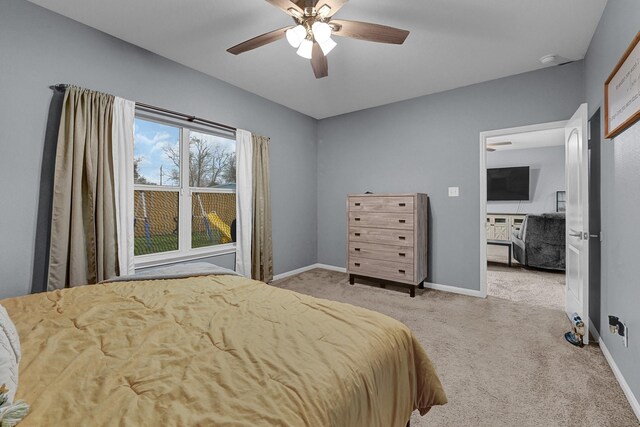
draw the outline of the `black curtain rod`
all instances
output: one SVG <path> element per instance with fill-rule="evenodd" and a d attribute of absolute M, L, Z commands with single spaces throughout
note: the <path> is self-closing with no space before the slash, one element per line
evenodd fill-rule
<path fill-rule="evenodd" d="M 165 114 L 183 118 L 190 122 L 197 122 L 206 124 L 215 127 L 235 132 L 237 129 L 233 127 L 216 122 L 194 116 L 155 106 L 148 104 L 136 102 L 136 106 L 143 109 L 153 111 L 159 112 Z M 65 84 L 58 84 L 50 87 L 55 90 L 65 90 L 71 85 Z"/>
<path fill-rule="evenodd" d="M 233 127 L 216 122 L 194 116 L 189 115 L 160 107 L 138 102 L 136 102 L 136 107 L 138 107 L 147 110 L 159 112 L 165 114 L 183 118 L 190 122 L 197 122 L 209 125 L 215 127 L 235 132 L 237 129 Z"/>

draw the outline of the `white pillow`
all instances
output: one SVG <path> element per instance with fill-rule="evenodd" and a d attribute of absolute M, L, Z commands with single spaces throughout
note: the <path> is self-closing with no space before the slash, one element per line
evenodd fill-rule
<path fill-rule="evenodd" d="M 8 396 L 8 400 L 11 404 L 14 399 L 15 393 L 18 386 L 18 367 L 21 356 L 19 337 L 17 331 L 6 310 L 1 304 L 0 306 L 0 386 L 4 383 L 9 390 Z"/>

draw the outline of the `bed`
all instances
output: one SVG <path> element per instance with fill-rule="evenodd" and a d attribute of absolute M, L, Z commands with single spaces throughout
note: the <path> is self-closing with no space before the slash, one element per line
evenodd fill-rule
<path fill-rule="evenodd" d="M 415 408 L 425 415 L 432 406 L 446 404 L 446 396 L 430 360 L 407 326 L 386 316 L 354 306 L 310 297 L 224 272 L 193 276 L 136 277 L 132 280 L 80 287 L 2 300 L 18 331 L 23 349 L 17 398 L 29 402 L 32 410 L 19 426 L 65 425 L 190 426 L 405 426 Z"/>

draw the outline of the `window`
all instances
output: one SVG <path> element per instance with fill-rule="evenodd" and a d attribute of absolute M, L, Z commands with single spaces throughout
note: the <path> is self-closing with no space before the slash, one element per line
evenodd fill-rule
<path fill-rule="evenodd" d="M 134 219 L 135 231 L 134 242 L 137 265 L 159 264 L 165 261 L 192 258 L 233 251 L 235 246 L 236 189 L 235 181 L 236 167 L 236 147 L 235 136 L 202 127 L 186 126 L 145 116 L 137 116 L 135 122 L 134 155 Z"/>

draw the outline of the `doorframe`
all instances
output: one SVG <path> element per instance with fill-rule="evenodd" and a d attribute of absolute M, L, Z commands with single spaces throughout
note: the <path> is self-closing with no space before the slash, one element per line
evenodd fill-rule
<path fill-rule="evenodd" d="M 479 213 L 480 225 L 480 297 L 487 298 L 487 261 L 486 228 L 487 204 L 487 156 L 486 147 L 487 139 L 491 137 L 502 136 L 518 133 L 523 133 L 546 130 L 565 128 L 567 120 L 564 120 L 523 126 L 501 129 L 480 132 L 479 136 L 480 162 L 480 175 L 479 179 L 480 191 Z"/>

